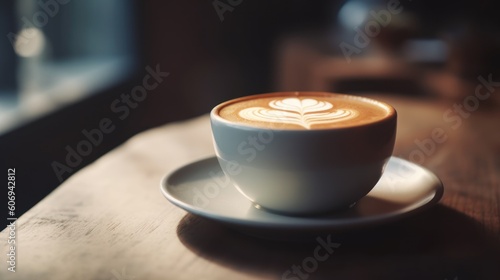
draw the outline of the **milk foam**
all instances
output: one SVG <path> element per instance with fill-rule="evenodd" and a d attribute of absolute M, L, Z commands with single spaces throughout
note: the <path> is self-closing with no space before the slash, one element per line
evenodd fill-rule
<path fill-rule="evenodd" d="M 215 108 L 215 113 L 230 122 L 248 126 L 283 130 L 292 130 L 301 129 L 308 130 L 338 128 L 362 125 L 382 120 L 395 112 L 389 105 L 367 98 L 341 94 L 306 92 L 284 92 L 249 96 L 231 100 L 221 104 Z"/>
<path fill-rule="evenodd" d="M 333 104 L 327 101 L 318 100 L 314 98 L 310 97 L 304 99 L 300 99 L 295 97 L 271 100 L 268 105 L 271 109 L 260 107 L 251 107 L 243 109 L 238 113 L 240 117 L 250 121 L 266 122 L 288 124 L 293 124 L 301 126 L 310 130 L 313 125 L 326 124 L 348 120 L 356 117 L 360 114 L 356 110 L 344 108 L 334 108 Z"/>

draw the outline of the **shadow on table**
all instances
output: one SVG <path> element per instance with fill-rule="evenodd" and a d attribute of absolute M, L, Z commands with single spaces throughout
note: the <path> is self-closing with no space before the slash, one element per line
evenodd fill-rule
<path fill-rule="evenodd" d="M 262 239 L 243 234 L 216 222 L 190 214 L 186 215 L 180 222 L 177 229 L 178 238 L 187 248 L 202 257 L 230 268 L 257 276 L 279 279 L 455 279 L 500 279 L 500 239 L 489 233 L 477 222 L 463 214 L 445 206 L 437 205 L 431 209 L 413 217 L 386 225 L 363 230 L 321 233 L 306 242 L 284 242 Z"/>

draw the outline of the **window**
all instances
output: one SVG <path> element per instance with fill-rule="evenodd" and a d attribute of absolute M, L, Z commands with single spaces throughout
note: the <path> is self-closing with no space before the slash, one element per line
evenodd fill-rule
<path fill-rule="evenodd" d="M 1 1 L 0 6 L 0 31 L 4 36 L 0 43 L 0 133 L 4 132 L 33 119 L 44 115 L 60 107 L 79 100 L 89 95 L 123 80 L 132 74 L 137 62 L 136 26 L 133 0 L 88 0 L 82 1 L 72 0 L 18 0 L 16 1 Z"/>

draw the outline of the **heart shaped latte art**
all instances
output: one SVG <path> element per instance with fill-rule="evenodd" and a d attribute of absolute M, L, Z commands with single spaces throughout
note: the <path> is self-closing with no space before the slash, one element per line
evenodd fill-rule
<path fill-rule="evenodd" d="M 269 106 L 274 109 L 269 109 L 262 107 L 252 107 L 244 109 L 239 112 L 240 117 L 252 121 L 268 122 L 289 124 L 293 124 L 301 126 L 307 129 L 311 129 L 312 125 L 325 124 L 343 121 L 354 118 L 358 115 L 357 111 L 349 109 L 342 109 L 330 110 L 335 106 L 327 101 L 322 101 L 311 98 L 302 99 L 296 98 L 286 98 L 284 99 L 269 101 Z"/>

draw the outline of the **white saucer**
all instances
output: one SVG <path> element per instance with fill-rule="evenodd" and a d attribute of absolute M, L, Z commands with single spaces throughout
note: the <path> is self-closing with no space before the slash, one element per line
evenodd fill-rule
<path fill-rule="evenodd" d="M 436 175 L 426 169 L 403 159 L 392 157 L 389 161 L 382 177 L 372 191 L 351 208 L 339 212 L 318 216 L 288 216 L 270 212 L 257 208 L 234 188 L 227 180 L 220 168 L 217 159 L 213 157 L 192 163 L 178 169 L 165 177 L 161 182 L 161 191 L 171 203 L 191 213 L 224 223 L 244 231 L 266 230 L 295 231 L 325 231 L 350 229 L 389 222 L 414 214 L 435 204 L 439 201 L 443 193 L 443 185 Z"/>

